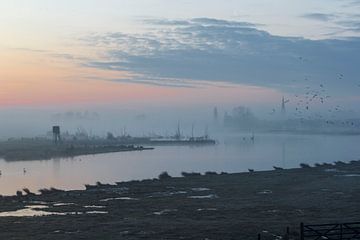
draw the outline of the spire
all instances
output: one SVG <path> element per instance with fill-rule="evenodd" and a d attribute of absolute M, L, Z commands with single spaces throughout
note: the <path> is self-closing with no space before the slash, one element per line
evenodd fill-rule
<path fill-rule="evenodd" d="M 218 111 L 217 107 L 214 107 L 213 114 L 214 123 L 215 122 L 219 121 L 218 120 Z"/>

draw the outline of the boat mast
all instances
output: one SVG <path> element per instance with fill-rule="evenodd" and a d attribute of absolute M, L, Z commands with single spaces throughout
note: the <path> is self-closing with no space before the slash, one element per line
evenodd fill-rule
<path fill-rule="evenodd" d="M 194 138 L 194 124 L 192 124 L 192 131 L 191 136 L 193 140 Z"/>
<path fill-rule="evenodd" d="M 209 138 L 208 129 L 208 125 L 206 125 L 205 130 L 205 136 L 204 134 L 205 139 L 208 139 Z"/>
<path fill-rule="evenodd" d="M 181 138 L 180 123 L 181 122 L 178 122 L 177 131 L 175 135 L 175 139 L 180 140 Z"/>

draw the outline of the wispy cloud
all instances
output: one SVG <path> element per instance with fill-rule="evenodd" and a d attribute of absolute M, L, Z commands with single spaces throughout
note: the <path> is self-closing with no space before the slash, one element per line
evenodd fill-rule
<path fill-rule="evenodd" d="M 345 7 L 360 7 L 360 0 L 347 0 L 343 1 L 346 2 L 342 5 Z"/>
<path fill-rule="evenodd" d="M 317 13 L 307 13 L 309 14 L 305 14 L 300 17 L 311 19 L 313 20 L 324 21 L 330 21 L 337 18 L 338 17 L 334 14 Z"/>
<path fill-rule="evenodd" d="M 24 48 L 10 48 L 13 50 L 27 52 L 43 53 L 49 53 L 49 51 L 40 49 Z"/>
<path fill-rule="evenodd" d="M 129 81 L 159 85 L 189 87 L 189 80 L 223 82 L 270 87 L 286 90 L 293 88 L 294 84 L 316 84 L 320 82 L 329 84 L 338 90 L 347 89 L 344 81 L 340 83 L 336 77 L 338 73 L 346 74 L 346 80 L 350 85 L 355 83 L 360 73 L 356 63 L 360 61 L 360 56 L 353 53 L 360 52 L 360 39 L 356 38 L 337 40 L 320 40 L 316 41 L 300 38 L 274 36 L 265 31 L 257 29 L 256 25 L 245 22 L 239 22 L 205 18 L 187 20 L 147 19 L 146 23 L 156 27 L 150 31 L 142 34 L 127 34 L 115 32 L 100 34 L 94 34 L 81 38 L 91 46 L 99 47 L 102 57 L 83 63 L 88 67 L 113 70 L 126 71 L 138 74 L 143 77 L 135 77 Z M 305 75 L 312 76 L 312 83 L 302 81 Z M 187 79 L 187 84 L 182 83 L 180 79 Z"/>
<path fill-rule="evenodd" d="M 338 33 L 344 33 L 348 32 L 359 33 L 360 31 L 360 14 L 348 13 L 321 13 L 316 12 L 312 13 L 308 13 L 300 16 L 303 18 L 306 18 L 312 20 L 330 23 L 333 24 L 332 28 L 335 28 L 335 31 L 329 33 L 326 35 L 334 37 L 340 34 Z"/>
<path fill-rule="evenodd" d="M 338 24 L 347 31 L 360 32 L 360 17 L 359 15 L 359 19 L 346 20 L 342 20 L 335 22 Z"/>

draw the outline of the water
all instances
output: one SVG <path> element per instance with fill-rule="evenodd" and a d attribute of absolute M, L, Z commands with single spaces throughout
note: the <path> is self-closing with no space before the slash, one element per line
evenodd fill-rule
<path fill-rule="evenodd" d="M 275 166 L 287 168 L 296 167 L 301 163 L 315 163 L 356 160 L 360 159 L 360 136 L 299 135 L 275 134 L 268 134 L 256 135 L 254 143 L 250 139 L 250 134 L 242 134 L 219 138 L 219 144 L 215 146 L 192 147 L 186 146 L 161 146 L 151 151 L 114 153 L 76 157 L 71 159 L 56 159 L 45 161 L 30 161 L 8 162 L 0 159 L 0 169 L 2 173 L 0 180 L 0 195 L 13 195 L 16 191 L 25 187 L 35 192 L 42 188 L 56 187 L 62 189 L 84 189 L 84 184 L 93 184 L 97 181 L 105 183 L 114 183 L 118 181 L 152 178 L 157 177 L 162 171 L 166 171 L 173 176 L 180 176 L 182 171 L 197 172 L 213 171 L 236 172 L 246 171 L 250 168 L 257 170 L 268 170 Z M 22 172 L 25 167 L 26 173 Z"/>
<path fill-rule="evenodd" d="M 46 205 L 27 205 L 29 206 L 25 206 L 25 208 L 14 211 L 2 212 L 0 213 L 0 217 L 30 217 L 43 216 L 56 215 L 60 216 L 71 215 L 92 214 L 106 214 L 109 212 L 105 211 L 95 211 L 75 212 L 58 212 L 44 211 L 40 209 L 47 209 L 50 207 Z"/>

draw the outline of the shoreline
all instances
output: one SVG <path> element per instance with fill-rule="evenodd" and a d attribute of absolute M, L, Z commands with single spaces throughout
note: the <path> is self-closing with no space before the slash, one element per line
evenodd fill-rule
<path fill-rule="evenodd" d="M 65 143 L 56 145 L 51 142 L 47 141 L 31 141 L 25 142 L 18 141 L 14 142 L 0 142 L 0 158 L 8 162 L 17 161 L 46 160 L 57 158 L 69 158 L 79 156 L 91 155 L 108 153 L 153 150 L 154 148 L 150 146 L 145 146 L 129 144 L 105 144 L 103 143 L 99 144 L 95 143 L 91 144 L 87 143 Z"/>
<path fill-rule="evenodd" d="M 258 233 L 267 234 L 266 232 L 280 236 L 289 225 L 294 239 L 300 222 L 313 223 L 325 223 L 358 221 L 360 217 L 360 185 L 360 161 L 352 161 L 348 163 L 325 164 L 321 166 L 247 173 L 217 174 L 210 172 L 206 175 L 191 174 L 186 177 L 163 177 L 162 180 L 157 179 L 122 182 L 111 184 L 88 185 L 87 190 L 43 190 L 41 195 L 9 196 L 0 198 L 0 216 L 5 212 L 21 210 L 30 205 L 36 209 L 53 215 L 37 217 L 0 217 L 0 225 L 6 230 L 0 231 L 0 238 L 9 237 L 35 239 L 50 235 L 52 239 L 63 239 L 71 236 L 89 239 L 101 239 L 100 232 L 112 239 L 135 239 L 144 238 L 157 239 L 161 238 L 170 239 L 236 239 L 255 239 Z M 15 230 L 11 223 L 22 222 L 21 229 Z M 32 236 L 25 236 L 31 228 Z"/>
<path fill-rule="evenodd" d="M 215 145 L 216 141 L 211 139 L 201 140 L 167 140 L 151 141 L 137 140 L 115 141 L 97 140 L 75 141 L 65 141 L 56 145 L 51 141 L 43 139 L 15 139 L 17 140 L 5 141 L 0 142 L 0 158 L 8 162 L 15 161 L 47 160 L 55 158 L 69 158 L 78 156 L 120 152 L 142 151 L 149 150 L 154 150 L 156 146 L 196 146 Z"/>

